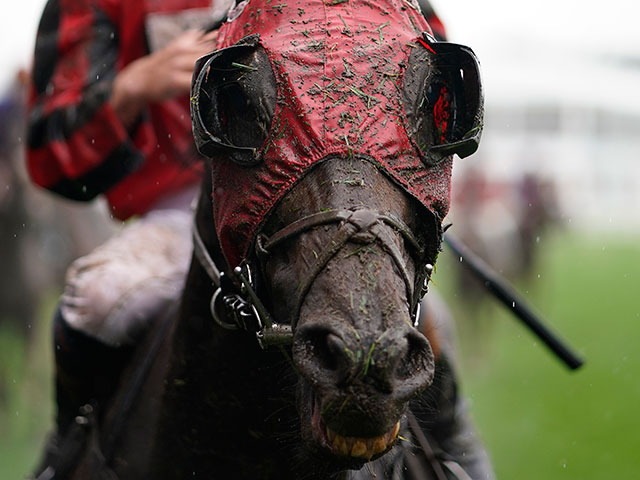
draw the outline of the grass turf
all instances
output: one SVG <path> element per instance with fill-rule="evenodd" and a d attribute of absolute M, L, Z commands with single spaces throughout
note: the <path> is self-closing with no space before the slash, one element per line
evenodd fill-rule
<path fill-rule="evenodd" d="M 637 345 L 640 338 L 640 247 L 636 239 L 585 238 L 565 233 L 540 244 L 545 253 L 531 279 L 518 287 L 544 316 L 587 360 L 579 371 L 570 372 L 542 345 L 502 307 L 488 299 L 471 314 L 467 310 L 465 323 L 459 326 L 463 358 L 464 391 L 470 399 L 472 414 L 491 454 L 498 479 L 567 479 L 635 478 L 640 470 L 640 458 L 637 454 L 640 418 L 635 409 L 640 403 L 640 357 Z M 465 314 L 462 299 L 449 288 L 445 295 L 459 315 Z M 455 268 L 450 257 L 439 270 Z"/>

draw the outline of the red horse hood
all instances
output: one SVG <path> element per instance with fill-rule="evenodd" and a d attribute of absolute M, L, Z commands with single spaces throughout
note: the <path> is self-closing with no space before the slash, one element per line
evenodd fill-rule
<path fill-rule="evenodd" d="M 363 155 L 378 165 L 427 208 L 443 219 L 449 208 L 451 168 L 451 157 L 434 166 L 428 166 L 420 160 L 419 151 L 407 133 L 401 90 L 409 56 L 413 48 L 421 48 L 416 40 L 422 33 L 431 31 L 415 3 L 403 0 L 380 1 L 354 0 L 252 0 L 242 4 L 230 15 L 236 19 L 225 24 L 220 31 L 220 48 L 233 45 L 242 38 L 259 32 L 260 43 L 268 54 L 276 79 L 278 100 L 268 139 L 262 147 L 261 161 L 257 166 L 243 167 L 223 158 L 212 161 L 214 218 L 221 247 L 230 267 L 238 265 L 246 258 L 258 229 L 272 208 L 310 167 L 329 156 Z"/>

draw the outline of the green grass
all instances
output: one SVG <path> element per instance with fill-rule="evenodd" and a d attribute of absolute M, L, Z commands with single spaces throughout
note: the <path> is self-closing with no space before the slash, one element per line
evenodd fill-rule
<path fill-rule="evenodd" d="M 53 415 L 52 394 L 52 356 L 48 318 L 36 328 L 29 344 L 15 331 L 6 327 L 5 322 L 0 330 L 0 479 L 17 480 L 25 477 L 31 470 L 39 459 L 46 433 L 51 428 Z M 53 303 L 46 301 L 47 307 L 43 318 L 50 316 Z"/>
<path fill-rule="evenodd" d="M 545 253 L 531 281 L 518 287 L 544 316 L 587 360 L 581 371 L 571 372 L 561 364 L 520 324 L 503 308 L 489 300 L 472 315 L 466 312 L 468 322 L 459 326 L 463 357 L 464 390 L 470 399 L 473 416 L 491 454 L 498 477 L 502 479 L 575 479 L 636 478 L 640 469 L 640 457 L 637 453 L 640 428 L 640 416 L 636 410 L 640 402 L 640 357 L 637 345 L 640 338 L 640 242 L 629 239 L 584 239 L 576 235 L 563 234 L 540 244 Z M 449 288 L 445 288 L 446 296 L 459 314 L 465 313 L 460 298 Z M 450 257 L 438 270 L 446 287 L 454 262 Z M 464 335 L 468 330 L 474 330 L 474 335 Z"/>
<path fill-rule="evenodd" d="M 463 354 L 463 388 L 470 400 L 473 417 L 490 451 L 499 479 L 635 479 L 640 469 L 639 440 L 640 416 L 635 409 L 640 405 L 640 355 L 637 345 L 640 339 L 640 243 L 638 239 L 584 238 L 574 234 L 563 233 L 540 243 L 546 253 L 530 281 L 518 287 L 552 325 L 586 357 L 586 364 L 582 370 L 571 373 L 502 308 L 487 300 L 470 314 L 450 287 L 455 260 L 450 255 L 442 254 L 435 278 L 461 320 L 459 327 Z M 5 394 L 0 400 L 0 479 L 18 479 L 23 477 L 38 459 L 45 433 L 50 428 L 52 416 L 51 356 L 48 326 L 54 303 L 50 300 L 42 308 L 42 320 L 31 346 L 26 348 L 14 332 L 0 329 L 0 390 Z"/>

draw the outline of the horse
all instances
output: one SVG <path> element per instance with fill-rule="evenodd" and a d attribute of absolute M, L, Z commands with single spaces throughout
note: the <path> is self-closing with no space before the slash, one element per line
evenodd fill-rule
<path fill-rule="evenodd" d="M 142 479 L 225 478 L 254 479 L 403 479 L 492 478 L 491 467 L 474 433 L 457 391 L 450 342 L 432 319 L 433 303 L 420 308 L 442 241 L 442 221 L 448 209 L 453 154 L 463 157 L 476 151 L 482 127 L 482 97 L 477 60 L 469 47 L 436 41 L 415 2 L 400 0 L 294 0 L 277 4 L 269 0 L 239 2 L 220 31 L 220 48 L 196 62 L 191 99 L 194 136 L 199 151 L 208 158 L 194 223 L 194 254 L 180 303 L 171 305 L 139 348 L 110 406 L 100 412 L 87 405 L 76 421 L 85 432 L 79 460 L 68 468 L 68 478 Z"/>

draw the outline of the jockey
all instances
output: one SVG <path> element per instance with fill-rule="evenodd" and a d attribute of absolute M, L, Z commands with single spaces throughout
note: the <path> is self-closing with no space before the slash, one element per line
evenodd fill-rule
<path fill-rule="evenodd" d="M 202 169 L 193 143 L 188 98 L 195 59 L 215 49 L 217 32 L 208 32 L 226 15 L 230 0 L 178 0 L 131 1 L 119 0 L 48 0 L 41 19 L 36 44 L 28 122 L 28 171 L 34 183 L 67 198 L 84 202 L 104 194 L 112 217 L 127 222 L 122 230 L 102 246 L 71 264 L 54 322 L 56 372 L 57 426 L 59 435 L 64 436 L 81 406 L 91 401 L 102 402 L 113 392 L 125 361 L 149 323 L 169 301 L 178 298 L 190 260 L 192 212 L 190 206 L 198 191 Z"/>

